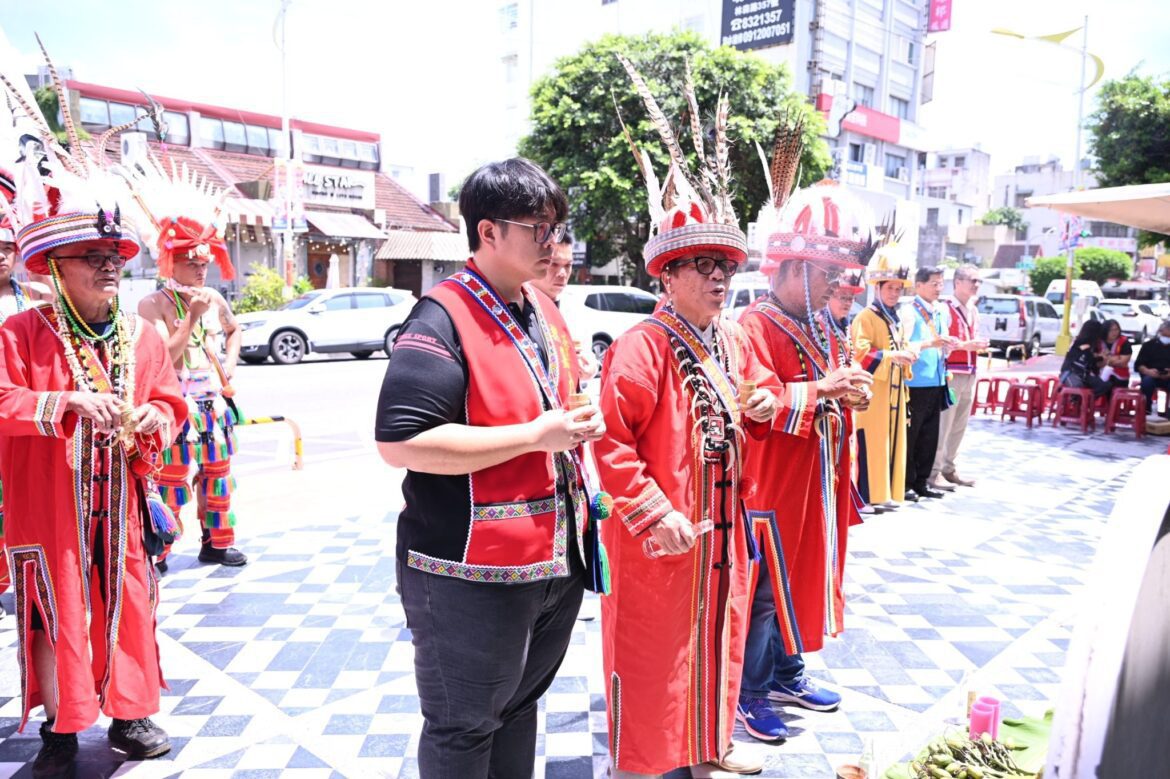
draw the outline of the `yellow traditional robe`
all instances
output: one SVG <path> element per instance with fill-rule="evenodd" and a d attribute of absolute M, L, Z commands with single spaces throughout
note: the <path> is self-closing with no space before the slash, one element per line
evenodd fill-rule
<path fill-rule="evenodd" d="M 876 303 L 857 314 L 850 328 L 856 361 L 873 375 L 873 398 L 868 410 L 854 413 L 859 451 L 858 487 L 862 497 L 872 504 L 904 500 L 909 390 L 905 383 L 911 377 L 910 366 L 900 366 L 885 358 L 888 352 L 906 349 L 906 337 L 895 311 L 879 311 Z"/>

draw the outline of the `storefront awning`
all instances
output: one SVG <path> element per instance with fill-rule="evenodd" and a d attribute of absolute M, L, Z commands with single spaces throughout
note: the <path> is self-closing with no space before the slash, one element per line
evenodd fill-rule
<path fill-rule="evenodd" d="M 388 230 L 385 238 L 374 258 L 378 260 L 417 260 L 459 262 L 465 262 L 470 254 L 466 237 L 463 232 Z"/>
<path fill-rule="evenodd" d="M 230 198 L 223 204 L 227 222 L 242 225 L 251 225 L 259 227 L 270 226 L 272 221 L 273 209 L 269 201 L 244 198 Z"/>
<path fill-rule="evenodd" d="M 382 240 L 386 238 L 385 234 L 363 216 L 357 214 L 334 212 L 324 212 L 307 210 L 305 214 L 307 220 L 318 232 L 329 237 L 346 238 L 364 238 Z"/>
<path fill-rule="evenodd" d="M 1097 189 L 1028 198 L 1027 207 L 1047 207 L 1065 213 L 1161 233 L 1170 233 L 1170 183 L 1158 183 Z"/>

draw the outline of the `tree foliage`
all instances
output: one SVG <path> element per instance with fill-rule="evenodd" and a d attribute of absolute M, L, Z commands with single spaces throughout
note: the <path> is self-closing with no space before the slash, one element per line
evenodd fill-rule
<path fill-rule="evenodd" d="M 1080 269 L 1080 278 L 1103 284 L 1110 279 L 1125 280 L 1131 277 L 1133 270 L 1133 260 L 1129 255 L 1121 251 L 1096 247 L 1087 247 L 1075 249 L 1075 259 Z"/>
<path fill-rule="evenodd" d="M 68 135 L 60 120 L 60 107 L 58 95 L 54 88 L 46 86 L 37 89 L 34 94 L 37 105 L 57 140 L 63 146 L 68 147 Z M 79 123 L 75 123 L 79 139 L 83 141 L 91 139 L 90 135 Z"/>
<path fill-rule="evenodd" d="M 1088 119 L 1089 150 L 1096 159 L 1096 176 L 1101 186 L 1105 187 L 1165 182 L 1170 180 L 1170 77 L 1140 76 L 1132 70 L 1125 78 L 1105 82 L 1098 93 L 1096 110 Z M 1152 245 L 1170 236 L 1142 232 L 1140 239 L 1143 245 Z"/>
<path fill-rule="evenodd" d="M 1067 257 L 1060 255 L 1050 257 L 1040 257 L 1035 259 L 1034 266 L 1029 273 L 1029 277 L 1031 288 L 1034 294 L 1044 295 L 1053 280 L 1064 278 L 1067 262 Z M 1081 269 L 1075 255 L 1074 256 L 1073 279 L 1080 278 L 1081 274 Z"/>
<path fill-rule="evenodd" d="M 986 225 L 1005 225 L 1014 230 L 1022 230 L 1027 228 L 1028 224 L 1023 219 L 1023 214 L 1015 208 L 1008 206 L 992 209 L 985 213 L 979 220 L 980 223 Z"/>
<path fill-rule="evenodd" d="M 284 277 L 276 270 L 254 263 L 239 298 L 233 305 L 234 313 L 239 314 L 260 311 L 276 310 L 286 302 L 284 295 Z M 298 296 L 312 289 L 312 285 L 303 275 L 295 280 L 293 288 L 293 296 Z"/>
<path fill-rule="evenodd" d="M 651 154 L 659 180 L 665 179 L 669 158 L 659 141 L 641 101 L 616 57 L 619 52 L 633 60 L 682 140 L 692 137 L 683 124 L 688 119 L 683 88 L 685 58 L 690 58 L 704 132 L 710 133 L 719 92 L 727 93 L 730 103 L 731 167 L 734 177 L 734 205 L 742 228 L 754 220 L 767 195 L 767 185 L 755 145 L 758 140 L 768 153 L 778 119 L 784 111 L 805 117 L 805 140 L 801 184 L 820 179 L 832 162 L 822 139 L 823 118 L 792 88 L 792 79 L 786 68 L 728 47 L 712 49 L 694 32 L 629 37 L 608 35 L 556 63 L 553 71 L 532 87 L 532 131 L 519 143 L 519 152 L 544 167 L 569 193 L 573 236 L 588 243 L 591 264 L 603 265 L 615 257 L 626 256 L 642 281 L 642 248 L 649 235 L 646 190 L 615 113 L 615 101 L 637 145 Z M 682 143 L 694 160 L 694 150 L 686 140 Z"/>

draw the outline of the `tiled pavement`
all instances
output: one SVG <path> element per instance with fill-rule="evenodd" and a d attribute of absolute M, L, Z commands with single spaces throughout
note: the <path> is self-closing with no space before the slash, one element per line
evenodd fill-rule
<path fill-rule="evenodd" d="M 832 767 L 872 747 L 880 760 L 901 755 L 955 712 L 967 686 L 1005 699 L 1005 712 L 1041 713 L 1055 697 L 1079 589 L 1117 492 L 1136 461 L 1165 450 L 1167 439 L 1075 434 L 974 419 L 962 455 L 964 473 L 978 477 L 979 486 L 871 519 L 850 533 L 847 632 L 807 659 L 811 674 L 844 690 L 845 703 L 836 714 L 784 711 L 792 736 L 783 746 L 756 745 L 767 757 L 766 777 L 832 777 Z M 244 507 L 243 545 L 253 561 L 241 570 L 199 566 L 190 554 L 177 555 L 163 583 L 159 641 L 170 686 L 158 718 L 171 734 L 175 748 L 163 760 L 123 764 L 96 727 L 87 733 L 77 776 L 290 777 L 416 777 L 415 754 L 420 721 L 412 674 L 412 649 L 394 584 L 393 517 L 380 509 L 347 517 L 287 517 L 281 530 L 249 535 L 246 517 L 263 506 Z M 604 775 L 607 764 L 597 599 L 587 599 L 562 670 L 541 708 L 537 777 L 564 779 Z M 19 712 L 13 621 L 0 621 L 0 777 L 32 775 L 28 762 L 40 746 L 32 726 L 25 735 L 14 734 Z"/>

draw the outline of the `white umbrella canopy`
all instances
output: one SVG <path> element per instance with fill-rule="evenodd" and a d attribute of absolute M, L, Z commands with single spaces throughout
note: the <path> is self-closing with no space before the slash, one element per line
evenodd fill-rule
<path fill-rule="evenodd" d="M 1028 207 L 1047 207 L 1068 214 L 1125 225 L 1152 232 L 1170 233 L 1170 182 L 1096 189 L 1027 198 L 1026 203 Z"/>

